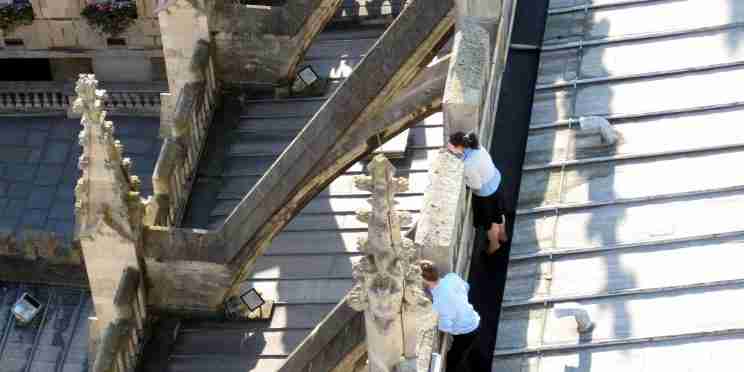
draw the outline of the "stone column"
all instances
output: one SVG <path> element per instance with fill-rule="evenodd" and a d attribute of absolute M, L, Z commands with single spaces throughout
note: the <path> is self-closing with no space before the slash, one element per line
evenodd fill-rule
<path fill-rule="evenodd" d="M 423 292 L 421 273 L 416 263 L 416 252 L 412 242 L 401 235 L 400 226 L 411 223 L 410 215 L 395 211 L 394 193 L 408 190 L 407 180 L 393 177 L 395 169 L 383 155 L 377 155 L 367 167 L 371 176 L 362 176 L 355 179 L 356 187 L 373 193 L 369 201 L 372 207 L 371 211 L 359 211 L 357 215 L 359 220 L 368 224 L 368 239 L 359 241 L 359 247 L 364 256 L 353 270 L 355 285 L 350 292 L 349 303 L 356 311 L 365 311 L 365 322 L 370 372 L 391 372 L 405 365 L 410 365 L 410 359 L 416 358 L 416 343 L 419 315 L 430 308 L 430 303 Z"/>
<path fill-rule="evenodd" d="M 204 53 L 203 45 L 209 43 L 210 37 L 208 23 L 208 8 L 205 0 L 162 0 L 158 12 L 158 16 L 162 38 L 162 42 L 171 99 L 177 100 L 177 96 L 186 83 L 203 80 L 203 69 L 193 63 L 196 54 Z"/>
<path fill-rule="evenodd" d="M 93 298 L 99 330 L 103 330 L 116 317 L 117 311 L 114 302 L 115 293 L 124 269 L 130 266 L 141 270 L 141 257 L 137 248 L 141 244 L 142 218 L 144 206 L 139 194 L 139 179 L 135 176 L 130 176 L 131 161 L 122 157 L 123 146 L 114 138 L 114 124 L 106 119 L 106 112 L 102 110 L 104 106 L 105 91 L 96 89 L 98 83 L 93 75 L 81 75 L 75 89 L 77 95 L 73 107 L 75 112 L 82 115 L 81 121 L 83 128 L 79 135 L 79 142 L 83 149 L 78 165 L 82 173 L 75 190 L 76 239 L 80 240 Z"/>
<path fill-rule="evenodd" d="M 473 131 L 478 132 L 482 106 L 486 92 L 491 59 L 493 34 L 497 27 L 501 13 L 501 1 L 485 0 L 456 0 L 458 15 L 451 59 L 443 101 L 443 110 L 445 121 L 445 135 L 458 131 Z"/>

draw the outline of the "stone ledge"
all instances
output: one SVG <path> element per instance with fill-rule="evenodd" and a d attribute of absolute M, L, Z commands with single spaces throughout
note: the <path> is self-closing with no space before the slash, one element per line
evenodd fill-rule
<path fill-rule="evenodd" d="M 27 283 L 35 283 L 49 285 L 69 286 L 80 288 L 89 288 L 86 270 L 83 265 L 61 264 L 55 263 L 42 259 L 31 260 L 10 256 L 0 257 L 0 281 Z"/>
<path fill-rule="evenodd" d="M 143 244 L 145 252 L 145 257 L 160 261 L 197 261 L 221 264 L 226 262 L 226 256 L 224 251 L 218 248 L 224 246 L 220 240 L 219 235 L 212 231 L 197 229 L 171 228 L 156 226 L 148 226 L 143 231 Z"/>
<path fill-rule="evenodd" d="M 78 245 L 70 242 L 54 233 L 40 230 L 25 230 L 21 232 L 21 238 L 18 240 L 16 233 L 0 232 L 0 257 L 11 257 L 31 261 L 39 259 L 49 262 L 51 264 L 74 265 L 82 265 L 81 252 Z"/>
<path fill-rule="evenodd" d="M 441 272 L 445 273 L 453 271 L 454 252 L 457 252 L 460 241 L 462 223 L 459 218 L 461 209 L 464 204 L 466 194 L 464 183 L 464 166 L 462 160 L 445 150 L 441 150 L 438 156 L 432 163 L 429 173 L 430 186 L 426 191 L 417 233 L 415 239 L 415 243 L 424 258 L 433 261 Z"/>

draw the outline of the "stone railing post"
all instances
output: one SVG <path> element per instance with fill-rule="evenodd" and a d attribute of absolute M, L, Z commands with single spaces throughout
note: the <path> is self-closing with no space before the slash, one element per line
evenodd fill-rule
<path fill-rule="evenodd" d="M 416 263 L 416 252 L 412 242 L 401 235 L 400 226 L 411 223 L 410 216 L 395 210 L 394 194 L 408 190 L 407 180 L 393 177 L 395 169 L 383 155 L 377 155 L 367 167 L 371 176 L 361 176 L 355 179 L 356 187 L 373 193 L 369 201 L 372 207 L 371 211 L 359 211 L 357 216 L 359 220 L 368 224 L 368 239 L 359 241 L 359 249 L 365 255 L 353 270 L 355 285 L 349 293 L 348 302 L 353 309 L 364 312 L 369 365 L 371 372 L 390 372 L 409 365 L 416 356 L 416 332 L 420 327 L 419 314 L 430 312 L 430 303 L 423 291 L 421 273 Z"/>

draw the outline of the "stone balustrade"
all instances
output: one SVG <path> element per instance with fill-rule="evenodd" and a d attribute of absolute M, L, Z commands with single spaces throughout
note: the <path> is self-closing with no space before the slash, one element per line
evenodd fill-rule
<path fill-rule="evenodd" d="M 154 198 L 156 202 L 147 213 L 146 224 L 164 226 L 177 226 L 184 212 L 200 156 L 205 145 L 209 127 L 220 99 L 219 82 L 216 78 L 213 59 L 209 58 L 204 67 L 204 80 L 186 83 L 177 95 L 177 101 L 171 107 L 172 98 L 171 94 L 165 94 L 160 98 L 169 104 L 163 105 L 161 112 L 161 131 L 165 137 L 153 175 Z"/>
<path fill-rule="evenodd" d="M 64 111 L 68 109 L 73 92 L 65 84 L 54 82 L 15 82 L 0 84 L 0 112 L 5 113 L 22 113 L 52 111 Z"/>
<path fill-rule="evenodd" d="M 60 113 L 69 111 L 75 95 L 71 84 L 63 82 L 12 82 L 0 84 L 0 113 L 7 114 L 37 114 Z M 160 112 L 160 92 L 164 90 L 158 83 L 150 84 L 124 84 L 107 87 L 105 83 L 101 85 L 108 90 L 108 98 L 105 104 L 105 108 L 110 114 L 152 116 L 158 116 Z"/>
<path fill-rule="evenodd" d="M 160 92 L 125 92 L 110 92 L 106 105 L 106 110 L 112 114 L 134 114 L 152 116 L 159 116 L 160 112 Z"/>

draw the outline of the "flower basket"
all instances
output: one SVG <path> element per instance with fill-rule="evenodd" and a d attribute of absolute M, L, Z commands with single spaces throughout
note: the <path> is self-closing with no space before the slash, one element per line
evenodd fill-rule
<path fill-rule="evenodd" d="M 117 36 L 122 33 L 134 23 L 137 17 L 137 10 L 134 2 L 119 2 L 115 3 L 107 3 L 89 4 L 82 10 L 81 14 L 93 28 L 102 33 L 112 36 Z"/>
<path fill-rule="evenodd" d="M 0 27 L 5 33 L 9 33 L 15 30 L 18 26 L 29 25 L 34 21 L 34 15 L 32 7 L 30 3 L 16 3 L 0 7 Z"/>

